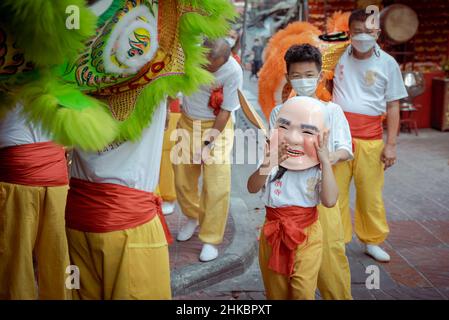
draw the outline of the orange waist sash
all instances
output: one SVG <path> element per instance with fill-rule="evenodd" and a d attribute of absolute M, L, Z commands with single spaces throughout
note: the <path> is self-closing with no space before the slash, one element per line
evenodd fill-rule
<path fill-rule="evenodd" d="M 66 207 L 66 223 L 69 228 L 85 232 L 94 232 L 99 233 L 123 230 L 139 226 L 151 220 L 158 215 L 164 229 L 168 244 L 172 242 L 172 238 L 162 213 L 161 206 L 162 201 L 160 197 L 156 196 L 152 193 L 115 184 L 107 183 L 95 183 L 75 178 L 71 178 Z"/>
<path fill-rule="evenodd" d="M 31 186 L 47 187 L 68 185 L 68 171 L 64 148 L 52 142 L 42 142 L 6 147 L 0 149 L 0 181 L 8 183 Z"/>
<path fill-rule="evenodd" d="M 353 138 L 368 140 L 375 140 L 382 139 L 383 130 L 382 123 L 383 117 L 382 115 L 374 116 L 345 112 L 345 116 L 348 121 L 352 137 Z"/>
<path fill-rule="evenodd" d="M 278 208 L 266 207 L 266 217 L 267 221 L 264 225 L 263 230 L 264 235 L 272 249 L 268 267 L 275 272 L 288 276 L 292 275 L 296 250 L 297 246 L 306 240 L 306 236 L 304 229 L 316 222 L 318 218 L 317 207 L 311 207 L 307 208 L 296 206 L 282 207 Z"/>

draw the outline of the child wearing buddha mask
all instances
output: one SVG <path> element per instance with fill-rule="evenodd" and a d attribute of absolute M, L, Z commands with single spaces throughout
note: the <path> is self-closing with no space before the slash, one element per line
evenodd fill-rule
<path fill-rule="evenodd" d="M 326 300 L 343 300 L 352 299 L 351 290 L 351 279 L 349 262 L 345 251 L 344 232 L 338 200 L 335 206 L 331 208 L 327 208 L 321 205 L 318 206 L 319 219 L 323 232 L 322 261 L 317 284 L 321 297 Z M 298 96 L 306 96 L 318 99 L 316 92 L 318 83 L 322 80 L 322 57 L 318 48 L 308 44 L 292 45 L 287 51 L 284 57 L 286 68 L 286 79 Z M 326 106 L 326 113 L 329 129 L 329 155 L 330 161 L 334 168 L 338 163 L 353 159 L 351 133 L 348 123 L 340 106 L 332 102 L 325 102 L 320 100 Z M 271 111 L 270 118 L 270 129 L 275 127 L 278 114 L 282 104 L 280 104 Z"/>
<path fill-rule="evenodd" d="M 283 105 L 279 112 L 275 126 L 271 131 L 270 143 L 266 146 L 265 156 L 262 164 L 249 178 L 247 187 L 250 193 L 255 193 L 262 189 L 262 196 L 266 206 L 266 219 L 260 235 L 259 260 L 267 298 L 272 299 L 314 299 L 321 259 L 322 247 L 322 232 L 318 217 L 317 206 L 320 202 L 326 207 L 333 207 L 337 202 L 338 190 L 329 157 L 328 144 L 328 131 L 325 125 L 325 106 L 317 99 L 302 96 L 289 99 Z"/>

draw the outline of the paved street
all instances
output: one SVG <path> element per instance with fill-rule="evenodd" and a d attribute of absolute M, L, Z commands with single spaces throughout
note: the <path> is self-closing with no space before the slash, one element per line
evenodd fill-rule
<path fill-rule="evenodd" d="M 383 246 L 391 256 L 391 262 L 385 264 L 377 263 L 363 253 L 360 243 L 355 238 L 347 247 L 347 254 L 350 261 L 352 280 L 352 291 L 354 299 L 449 299 L 449 132 L 444 133 L 430 129 L 421 129 L 418 136 L 402 132 L 398 139 L 398 163 L 386 172 L 385 179 L 384 198 L 391 232 L 388 239 Z M 178 299 L 265 299 L 256 255 L 254 261 L 244 274 L 226 280 L 190 294 L 174 296 Z M 248 209 L 249 220 L 255 242 L 264 218 L 264 209 L 258 195 L 250 195 L 246 190 L 247 177 L 255 170 L 256 164 L 233 165 L 233 179 L 232 190 L 233 196 L 242 198 Z M 172 247 L 171 255 L 173 266 L 188 263 L 199 263 L 197 259 L 201 245 L 198 240 L 194 240 L 189 244 L 179 243 Z M 365 283 L 367 277 L 366 268 L 371 265 L 378 265 L 380 272 L 380 289 L 367 290 Z M 257 104 L 257 85 L 255 80 L 250 81 L 245 75 L 245 92 L 252 103 Z M 233 221 L 231 218 L 221 250 L 225 250 L 233 235 Z M 169 219 L 171 229 L 175 234 L 181 217 L 173 214 Z M 248 124 L 237 114 L 237 127 L 245 128 Z"/>

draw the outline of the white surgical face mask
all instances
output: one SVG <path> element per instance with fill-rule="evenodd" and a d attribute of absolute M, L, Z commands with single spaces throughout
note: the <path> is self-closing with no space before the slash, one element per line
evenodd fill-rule
<path fill-rule="evenodd" d="M 376 38 L 366 33 L 360 33 L 362 34 L 358 34 L 351 38 L 351 43 L 354 48 L 359 52 L 361 53 L 365 53 L 372 49 L 376 43 Z"/>
<path fill-rule="evenodd" d="M 315 94 L 318 82 L 318 77 L 314 78 L 294 79 L 290 80 L 292 86 L 298 96 L 306 96 L 313 97 Z"/>
<path fill-rule="evenodd" d="M 225 37 L 225 41 L 227 41 L 231 48 L 234 47 L 235 43 L 236 43 L 236 39 L 235 39 L 231 37 Z"/>

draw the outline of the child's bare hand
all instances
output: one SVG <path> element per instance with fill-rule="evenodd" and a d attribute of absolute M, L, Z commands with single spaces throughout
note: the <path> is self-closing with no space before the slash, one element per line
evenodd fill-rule
<path fill-rule="evenodd" d="M 288 156 L 287 152 L 288 144 L 287 144 L 284 142 L 282 142 L 280 147 L 278 149 L 278 161 L 277 163 L 278 165 L 285 161 L 289 156 Z"/>
<path fill-rule="evenodd" d="M 327 129 L 323 134 L 318 136 L 318 143 L 316 140 L 314 143 L 318 158 L 321 163 L 328 162 L 330 161 L 329 151 L 328 148 L 329 132 Z"/>
<path fill-rule="evenodd" d="M 277 145 L 275 144 L 271 144 L 270 146 L 270 141 L 266 141 L 268 142 L 265 145 L 265 153 L 264 160 L 262 165 L 262 169 L 263 168 L 270 170 L 275 166 L 278 165 L 284 161 L 288 158 L 287 149 L 288 145 L 284 142 L 282 142 L 280 146 L 276 149 Z M 274 154 L 273 152 L 272 154 L 271 149 L 275 150 Z"/>

